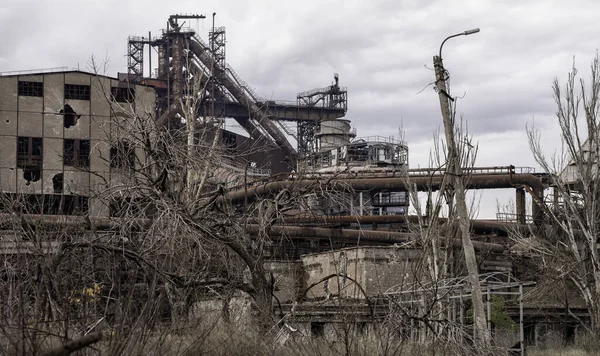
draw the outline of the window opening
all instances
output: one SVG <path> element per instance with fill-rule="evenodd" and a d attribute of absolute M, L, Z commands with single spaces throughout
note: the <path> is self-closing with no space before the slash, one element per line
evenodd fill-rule
<path fill-rule="evenodd" d="M 134 150 L 129 143 L 124 141 L 121 141 L 116 144 L 112 146 L 110 150 L 110 166 L 114 168 L 125 169 L 133 169 L 135 166 L 135 155 Z"/>
<path fill-rule="evenodd" d="M 125 87 L 111 87 L 111 95 L 113 99 L 114 100 L 118 102 L 126 102 L 130 103 L 134 101 L 135 97 L 135 91 L 133 88 Z"/>
<path fill-rule="evenodd" d="M 20 81 L 18 83 L 18 96 L 24 96 L 43 97 L 43 82 Z"/>
<path fill-rule="evenodd" d="M 65 165 L 73 166 L 78 167 L 89 167 L 90 157 L 90 140 L 66 139 L 64 141 L 63 156 L 63 160 Z"/>
<path fill-rule="evenodd" d="M 65 99 L 82 100 L 90 100 L 90 85 L 83 85 L 65 84 L 64 89 L 64 93 Z"/>

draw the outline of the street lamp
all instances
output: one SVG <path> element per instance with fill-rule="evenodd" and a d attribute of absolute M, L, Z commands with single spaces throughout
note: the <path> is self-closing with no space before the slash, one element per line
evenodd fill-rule
<path fill-rule="evenodd" d="M 435 84 L 436 89 L 439 96 L 440 106 L 443 120 L 446 139 L 446 143 L 448 148 L 447 167 L 446 171 L 452 175 L 459 177 L 461 173 L 460 158 L 457 154 L 457 148 L 454 136 L 454 122 L 450 106 L 450 102 L 454 100 L 449 93 L 446 81 L 445 70 L 443 65 L 442 56 L 442 48 L 446 41 L 454 37 L 470 35 L 480 32 L 479 27 L 446 37 L 441 44 L 439 50 L 439 55 L 433 57 L 434 70 L 436 79 Z M 451 213 L 453 200 L 455 191 L 458 187 L 456 183 L 451 180 L 448 187 L 442 190 L 448 189 L 445 195 L 449 208 L 449 213 Z"/>
<path fill-rule="evenodd" d="M 479 28 L 475 28 L 475 29 L 468 30 L 460 33 L 449 36 L 441 43 L 439 51 L 439 56 L 441 60 L 442 57 L 442 48 L 444 44 L 448 39 L 460 36 L 464 36 L 474 34 L 480 32 L 480 30 Z"/>
<path fill-rule="evenodd" d="M 453 115 L 450 108 L 450 101 L 454 100 L 448 93 L 445 71 L 442 60 L 442 48 L 445 42 L 451 38 L 477 33 L 481 30 L 477 28 L 449 36 L 440 44 L 439 55 L 433 58 L 435 77 L 435 85 L 438 93 L 443 121 L 447 147 L 446 168 L 446 179 L 443 180 L 439 190 L 446 197 L 449 211 L 448 218 L 452 219 L 453 200 L 455 199 L 456 208 L 465 262 L 471 286 L 471 294 L 473 310 L 473 316 L 475 327 L 473 328 L 474 340 L 479 341 L 485 346 L 490 345 L 490 336 L 487 325 L 479 276 L 477 261 L 473 244 L 470 234 L 469 217 L 465 194 L 465 184 L 460 153 L 455 138 L 455 128 Z"/>

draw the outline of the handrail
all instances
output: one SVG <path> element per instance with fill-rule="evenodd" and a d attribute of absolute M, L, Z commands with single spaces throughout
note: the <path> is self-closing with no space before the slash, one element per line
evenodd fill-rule
<path fill-rule="evenodd" d="M 239 86 L 246 91 L 255 102 L 261 101 L 265 100 L 259 96 L 246 82 L 242 80 L 232 67 L 228 64 L 226 64 L 226 70 L 227 72 L 228 70 L 232 77 L 238 85 Z"/>
<path fill-rule="evenodd" d="M 262 103 L 268 105 L 277 105 L 295 107 L 311 107 L 328 108 L 323 105 L 310 105 L 299 101 L 283 100 L 271 100 L 263 97 L 256 93 L 252 87 L 240 77 L 230 64 L 226 63 L 224 70 L 225 72 L 229 72 L 231 79 L 256 103 Z M 191 37 L 205 48 L 209 48 L 211 47 L 196 34 Z M 322 90 L 326 90 L 327 93 L 331 90 L 331 86 L 314 89 L 308 92 Z M 347 87 L 338 87 L 342 91 L 347 91 Z"/>
<path fill-rule="evenodd" d="M 298 139 L 295 133 L 289 131 L 289 129 L 280 121 L 278 120 L 276 121 L 279 125 L 284 131 L 287 134 L 291 136 L 297 141 Z"/>
<path fill-rule="evenodd" d="M 248 95 L 256 102 L 262 100 L 258 94 L 244 81 L 239 76 L 231 66 L 227 62 L 223 70 L 230 73 L 230 76 L 237 85 Z M 208 44 L 201 39 L 197 34 L 193 34 L 192 38 L 201 44 L 205 48 L 210 48 Z"/>
<path fill-rule="evenodd" d="M 514 223 L 519 221 L 518 219 L 518 215 L 514 213 L 497 213 L 496 216 L 496 220 L 499 222 L 510 222 Z M 533 216 L 531 215 L 525 215 L 526 223 L 533 223 L 534 221 Z"/>
<path fill-rule="evenodd" d="M 359 141 L 364 141 L 364 143 L 371 143 L 375 142 L 382 143 L 388 143 L 406 146 L 406 142 L 394 139 L 393 136 L 389 136 L 389 137 L 377 135 L 361 137 L 356 138 L 350 142 L 350 145 L 354 144 L 358 144 L 362 142 Z"/>
<path fill-rule="evenodd" d="M 261 99 L 259 102 L 263 104 L 270 105 L 292 106 L 297 107 L 304 107 L 307 105 L 299 105 L 296 101 L 284 100 L 275 100 L 265 99 Z"/>
<path fill-rule="evenodd" d="M 475 167 L 463 168 L 463 171 L 472 174 L 511 174 L 509 173 L 518 174 L 528 174 L 535 173 L 535 168 L 531 167 L 500 166 L 491 166 L 489 167 Z M 409 175 L 437 175 L 445 173 L 445 168 L 417 168 L 415 169 L 409 169 L 408 171 Z"/>
<path fill-rule="evenodd" d="M 191 56 L 191 63 L 197 67 L 197 69 L 203 72 L 203 75 L 207 75 L 204 72 L 204 68 L 205 68 L 202 64 L 199 59 L 194 56 Z M 230 103 L 236 102 L 235 98 L 224 88 L 223 87 L 224 90 L 220 92 L 225 100 L 225 102 Z"/>
<path fill-rule="evenodd" d="M 271 175 L 271 169 L 255 168 L 249 166 L 240 162 L 238 162 L 230 158 L 222 157 L 221 164 L 222 164 L 231 168 L 237 169 L 242 172 L 246 171 L 249 175 L 267 177 Z"/>
<path fill-rule="evenodd" d="M 28 74 L 47 73 L 58 72 L 71 71 L 80 70 L 77 68 L 70 68 L 65 66 L 63 67 L 41 68 L 42 69 L 20 70 L 10 71 L 0 72 L 0 76 L 7 76 L 11 75 Z"/>
<path fill-rule="evenodd" d="M 316 88 L 302 92 L 298 93 L 297 96 L 298 99 L 302 99 L 301 98 L 313 96 L 317 94 L 326 94 L 330 92 L 333 87 L 336 87 L 332 85 L 331 86 Z M 347 87 L 340 87 L 338 86 L 339 91 L 342 92 L 347 91 Z"/>

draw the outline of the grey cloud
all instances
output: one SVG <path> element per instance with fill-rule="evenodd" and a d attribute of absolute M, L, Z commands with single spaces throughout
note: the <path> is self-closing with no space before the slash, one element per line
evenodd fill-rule
<path fill-rule="evenodd" d="M 428 138 L 439 124 L 440 118 L 436 95 L 428 85 L 433 81 L 431 60 L 445 36 L 473 27 L 482 27 L 481 34 L 451 40 L 444 48 L 444 61 L 451 74 L 452 94 L 466 97 L 460 101 L 459 112 L 469 120 L 469 128 L 475 134 L 523 130 L 526 121 L 532 117 L 551 118 L 554 110 L 550 89 L 552 78 L 567 73 L 572 55 L 582 56 L 577 63 L 587 67 L 587 60 L 593 53 L 600 24 L 596 19 L 600 4 L 578 1 L 568 6 L 559 1 L 520 1 L 447 3 L 443 1 L 324 1 L 285 2 L 272 0 L 256 1 L 208 1 L 200 5 L 194 1 L 165 2 L 151 1 L 107 1 L 91 4 L 81 1 L 6 1 L 0 11 L 0 31 L 11 34 L 0 39 L 0 70 L 29 69 L 63 65 L 83 67 L 92 53 L 98 58 L 110 57 L 111 75 L 126 68 L 125 52 L 127 35 L 146 35 L 149 29 L 156 35 L 171 13 L 195 12 L 205 13 L 209 18 L 199 23 L 189 22 L 205 38 L 211 24 L 210 13 L 217 11 L 217 26 L 226 25 L 228 34 L 227 58 L 243 78 L 261 94 L 278 99 L 294 99 L 297 92 L 330 84 L 333 72 L 340 73 L 341 84 L 349 87 L 349 119 L 356 119 L 357 131 L 370 134 L 395 132 L 401 117 L 408 136 L 416 141 Z"/>

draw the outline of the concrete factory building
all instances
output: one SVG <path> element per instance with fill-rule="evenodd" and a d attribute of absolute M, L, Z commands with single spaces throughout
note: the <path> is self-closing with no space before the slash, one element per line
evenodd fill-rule
<path fill-rule="evenodd" d="M 18 201 L 19 210 L 23 213 L 53 215 L 87 215 L 101 217 L 112 216 L 111 208 L 93 196 L 108 189 L 108 184 L 118 185 L 127 169 L 140 164 L 142 153 L 127 144 L 126 122 L 137 116 L 158 117 L 156 105 L 158 89 L 153 85 L 143 85 L 83 71 L 61 68 L 56 70 L 15 72 L 3 73 L 0 78 L 0 115 L 4 128 L 0 133 L 0 188 L 9 200 Z M 236 179 L 245 174 L 252 179 L 269 176 L 273 172 L 282 171 L 283 153 L 265 142 L 261 150 L 251 149 L 254 145 L 249 138 L 221 129 L 221 140 L 226 148 L 228 155 L 222 159 L 223 172 L 216 172 L 215 184 L 229 180 L 240 183 Z"/>
<path fill-rule="evenodd" d="M 92 198 L 99 184 L 116 179 L 121 173 L 124 165 L 135 163 L 120 156 L 120 151 L 110 145 L 111 135 L 115 137 L 120 134 L 113 122 L 131 119 L 131 105 L 148 113 L 154 113 L 155 94 L 153 88 L 141 85 L 130 85 L 117 79 L 76 70 L 62 70 L 37 73 L 6 73 L 0 77 L 0 116 L 3 128 L 0 132 L 0 182 L 2 191 L 20 199 L 21 210 L 35 214 L 109 216 L 108 208 L 99 201 Z"/>

